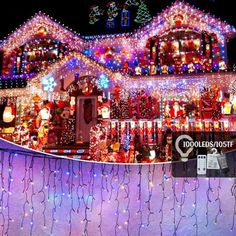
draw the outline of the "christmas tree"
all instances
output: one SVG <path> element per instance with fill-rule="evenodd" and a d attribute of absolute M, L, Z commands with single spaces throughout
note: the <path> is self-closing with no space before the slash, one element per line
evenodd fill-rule
<path fill-rule="evenodd" d="M 152 18 L 147 7 L 147 6 L 144 1 L 141 1 L 141 4 L 139 6 L 136 17 L 134 21 L 141 24 L 144 23 L 145 23 L 151 20 Z"/>

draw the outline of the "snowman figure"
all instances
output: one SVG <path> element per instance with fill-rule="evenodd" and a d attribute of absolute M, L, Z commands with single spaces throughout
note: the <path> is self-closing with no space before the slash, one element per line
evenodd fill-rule
<path fill-rule="evenodd" d="M 142 69 L 138 64 L 135 68 L 135 75 L 141 75 L 142 73 Z"/>
<path fill-rule="evenodd" d="M 222 71 L 227 71 L 227 66 L 224 60 L 220 60 L 219 63 L 219 70 Z"/>

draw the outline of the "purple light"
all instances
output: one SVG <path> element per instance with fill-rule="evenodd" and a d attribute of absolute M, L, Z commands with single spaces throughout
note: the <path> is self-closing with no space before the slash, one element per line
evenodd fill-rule
<path fill-rule="evenodd" d="M 100 227 L 104 235 L 108 235 L 120 229 L 122 235 L 126 235 L 127 227 L 131 235 L 136 235 L 140 228 L 144 228 L 152 235 L 174 235 L 178 221 L 174 221 L 179 214 L 180 210 L 185 209 L 181 212 L 186 215 L 184 222 L 179 223 L 177 232 L 181 234 L 198 229 L 198 234 L 204 235 L 206 231 L 215 234 L 227 235 L 230 230 L 236 233 L 236 227 L 233 222 L 234 212 L 234 197 L 231 192 L 234 187 L 234 182 L 226 178 L 219 179 L 201 178 L 188 178 L 187 184 L 184 178 L 176 179 L 171 176 L 169 164 L 159 165 L 153 168 L 143 164 L 141 171 L 139 166 L 130 166 L 127 173 L 127 166 L 122 165 L 96 164 L 63 159 L 55 159 L 51 156 L 40 157 L 32 153 L 25 156 L 22 152 L 23 148 L 19 148 L 19 156 L 12 159 L 8 151 L 1 153 L 4 168 L 11 166 L 11 174 L 14 178 L 14 182 L 8 183 L 9 173 L 4 171 L 0 177 L 0 182 L 12 190 L 2 193 L 10 196 L 2 199 L 3 209 L 5 220 L 4 227 L 8 221 L 15 223 L 5 228 L 7 236 L 20 231 L 22 235 L 29 235 L 31 229 L 27 224 L 31 226 L 35 235 L 51 234 L 60 236 L 67 235 L 71 228 L 71 235 L 82 234 L 86 229 L 94 236 Z M 17 147 L 0 140 L 0 146 L 9 150 Z M 32 177 L 35 185 L 27 187 L 27 183 Z M 150 191 L 149 178 L 153 178 L 154 186 Z M 67 176 L 67 168 L 71 168 L 71 178 Z M 80 178 L 73 178 L 77 172 L 81 173 Z M 52 173 L 59 170 L 62 175 L 53 175 Z M 48 188 L 43 190 L 44 182 L 48 183 Z M 170 179 L 169 183 L 165 182 L 163 176 Z M 221 224 L 220 231 L 215 223 Z M 119 188 L 123 183 L 125 190 Z M 117 177 L 119 182 L 114 182 Z M 52 222 L 57 222 L 56 227 Z M 8 215 L 6 209 L 10 210 Z M 28 176 L 27 173 L 34 173 Z M 140 179 L 142 184 L 138 184 Z M 218 190 L 219 194 L 217 199 Z"/>

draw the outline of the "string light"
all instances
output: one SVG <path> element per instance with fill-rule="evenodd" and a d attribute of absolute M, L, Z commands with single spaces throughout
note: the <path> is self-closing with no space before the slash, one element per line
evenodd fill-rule
<path fill-rule="evenodd" d="M 0 196 L 0 221 L 2 225 L 1 232 L 9 234 L 17 229 L 17 225 L 21 224 L 21 231 L 23 235 L 40 234 L 40 226 L 42 226 L 44 233 L 62 235 L 66 232 L 72 235 L 77 233 L 84 234 L 92 232 L 99 226 L 101 235 L 113 232 L 118 235 L 123 234 L 131 235 L 148 230 L 153 234 L 164 235 L 167 231 L 174 235 L 185 229 L 187 224 L 190 231 L 192 226 L 198 235 L 206 231 L 204 225 L 213 231 L 218 227 L 211 223 L 217 222 L 221 213 L 223 218 L 233 225 L 221 224 L 221 232 L 225 233 L 230 229 L 234 232 L 234 210 L 233 206 L 235 199 L 235 182 L 224 178 L 216 180 L 201 178 L 178 179 L 170 176 L 171 172 L 170 164 L 156 165 L 137 165 L 137 166 L 106 164 L 101 165 L 93 163 L 88 163 L 62 159 L 35 153 L 31 151 L 10 150 L 6 145 L 6 149 L 0 148 L 0 186 L 2 190 Z M 214 211 L 210 210 L 210 205 L 206 208 L 207 219 L 200 210 L 201 205 L 213 203 L 212 198 L 219 208 Z M 138 213 L 137 217 L 132 216 Z M 124 186 L 123 190 L 119 186 Z M 228 204 L 223 204 L 226 200 Z M 154 227 L 159 223 L 159 227 Z"/>
<path fill-rule="evenodd" d="M 109 86 L 109 81 L 107 76 L 103 74 L 99 76 L 98 80 L 98 84 L 99 88 L 103 89 L 107 89 Z"/>
<path fill-rule="evenodd" d="M 33 39 L 35 35 L 42 26 L 51 34 L 52 38 L 61 42 L 65 42 L 73 47 L 80 47 L 82 46 L 84 41 L 81 38 L 78 34 L 72 32 L 66 27 L 62 26 L 58 23 L 53 20 L 48 16 L 41 12 L 39 12 L 19 28 L 17 29 L 10 35 L 0 44 L 1 48 L 7 52 L 9 52 L 16 48 L 17 48 L 26 43 L 31 39 Z"/>
<path fill-rule="evenodd" d="M 55 81 L 56 80 L 52 77 L 48 77 L 50 78 L 43 78 L 42 81 L 43 86 L 45 91 L 52 92 L 53 92 L 53 91 L 57 84 Z"/>
<path fill-rule="evenodd" d="M 65 55 L 63 59 L 52 65 L 47 69 L 37 75 L 32 81 L 39 82 L 38 79 L 47 75 L 53 71 L 62 69 L 67 61 L 70 66 L 70 59 L 82 59 L 86 66 L 86 73 L 94 69 L 89 69 L 90 64 L 95 67 L 98 71 L 106 72 L 110 80 L 111 79 L 115 79 L 120 77 L 120 71 L 107 68 L 100 61 L 96 62 L 92 59 L 88 57 L 92 53 L 96 53 L 97 48 L 99 50 L 105 45 L 110 47 L 108 48 L 119 48 L 118 54 L 122 54 L 121 52 L 123 49 L 123 54 L 133 59 L 136 54 L 142 49 L 143 50 L 148 39 L 157 35 L 161 35 L 171 29 L 174 33 L 172 18 L 178 14 L 183 15 L 184 23 L 188 23 L 188 28 L 201 32 L 215 33 L 220 43 L 221 47 L 222 58 L 224 58 L 224 37 L 230 37 L 236 33 L 236 29 L 233 27 L 204 13 L 198 9 L 182 2 L 176 2 L 161 14 L 154 18 L 151 23 L 133 33 L 116 35 L 84 37 L 84 39 L 77 34 L 71 31 L 53 20 L 48 16 L 40 12 L 30 19 L 0 44 L 1 48 L 7 53 L 30 41 L 38 31 L 43 28 L 45 32 L 49 32 L 52 38 L 57 41 L 66 44 L 70 46 L 70 51 L 69 55 Z M 116 59 L 114 64 L 122 64 L 118 56 L 115 55 Z M 186 30 L 184 26 L 180 28 Z M 31 74 L 27 77 L 31 78 Z M 76 65 L 78 65 L 76 60 Z"/>

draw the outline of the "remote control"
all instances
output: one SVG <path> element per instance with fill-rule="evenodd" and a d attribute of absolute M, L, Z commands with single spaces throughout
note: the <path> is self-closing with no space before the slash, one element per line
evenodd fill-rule
<path fill-rule="evenodd" d="M 197 174 L 200 175 L 206 175 L 206 159 L 207 159 L 206 155 L 198 155 L 197 158 Z"/>

